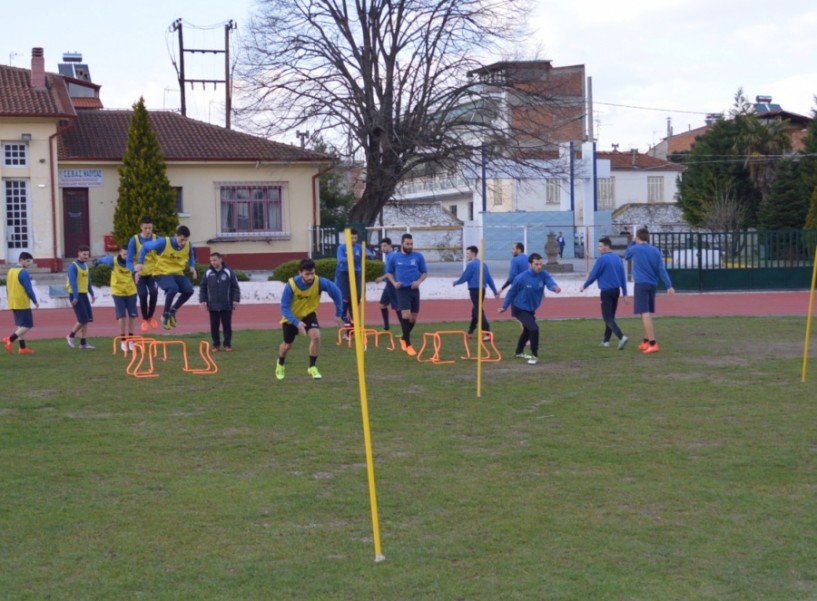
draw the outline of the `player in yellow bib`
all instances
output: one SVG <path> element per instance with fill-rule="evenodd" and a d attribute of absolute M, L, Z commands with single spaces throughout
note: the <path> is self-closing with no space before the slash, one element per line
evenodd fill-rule
<path fill-rule="evenodd" d="M 76 334 L 80 334 L 80 349 L 93 350 L 95 347 L 87 342 L 87 332 L 88 324 L 93 321 L 93 312 L 91 306 L 95 299 L 87 263 L 90 257 L 90 247 L 86 245 L 79 245 L 77 255 L 77 259 L 69 265 L 66 287 L 69 293 L 69 298 L 77 320 L 66 339 L 69 346 L 75 349 L 75 340 Z"/>
<path fill-rule="evenodd" d="M 15 332 L 10 336 L 3 338 L 6 352 L 12 355 L 14 341 L 19 340 L 18 354 L 33 354 L 34 350 L 27 347 L 24 339 L 25 333 L 33 327 L 33 317 L 31 306 L 32 302 L 36 308 L 40 308 L 27 269 L 33 262 L 33 256 L 26 251 L 20 253 L 18 260 L 20 266 L 9 269 L 7 275 L 7 282 L 8 308 L 12 311 L 16 328 Z"/>
<path fill-rule="evenodd" d="M 133 340 L 128 345 L 128 339 L 133 338 L 135 324 L 137 316 L 137 289 L 132 272 L 127 263 L 128 246 L 120 246 L 117 257 L 109 256 L 99 258 L 98 263 L 105 264 L 111 267 L 110 289 L 115 309 L 115 315 L 120 329 L 121 349 L 124 353 L 133 348 Z"/>
<path fill-rule="evenodd" d="M 158 298 L 158 289 L 154 275 L 158 258 L 155 251 L 147 254 L 145 259 L 144 266 L 137 283 L 137 291 L 142 317 L 141 331 L 146 331 L 150 328 L 156 329 L 158 324 L 154 316 Z M 157 237 L 153 232 L 154 225 L 150 216 L 144 216 L 140 223 L 140 233 L 135 235 L 130 238 L 127 249 L 127 265 L 130 270 L 135 272 L 135 262 L 139 257 L 142 247 L 145 243 L 154 241 Z"/>
<path fill-rule="evenodd" d="M 337 325 L 342 327 L 343 323 L 341 318 L 343 307 L 341 290 L 330 280 L 315 275 L 315 262 L 311 259 L 302 259 L 299 265 L 299 274 L 289 280 L 283 291 L 281 301 L 283 341 L 279 348 L 279 355 L 276 367 L 276 379 L 283 380 L 285 376 L 285 359 L 294 342 L 296 335 L 301 334 L 309 337 L 309 363 L 308 374 L 314 379 L 321 379 L 321 375 L 316 365 L 320 344 L 320 328 L 317 317 L 317 312 L 322 291 L 328 293 L 335 304 Z"/>
<path fill-rule="evenodd" d="M 189 242 L 190 229 L 183 225 L 176 227 L 175 235 L 171 237 L 162 237 L 150 242 L 143 243 L 135 269 L 137 276 L 137 281 L 141 277 L 141 273 L 145 268 L 145 262 L 148 255 L 154 250 L 158 258 L 154 272 L 158 286 L 165 292 L 165 302 L 162 323 L 163 329 L 169 329 L 176 326 L 176 313 L 194 293 L 193 286 L 184 274 L 186 267 L 194 277 L 196 277 L 195 256 L 192 246 Z"/>

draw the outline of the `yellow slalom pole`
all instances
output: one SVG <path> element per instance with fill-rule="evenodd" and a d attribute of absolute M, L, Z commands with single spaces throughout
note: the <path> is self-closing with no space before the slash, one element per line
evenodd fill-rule
<path fill-rule="evenodd" d="M 807 374 L 808 355 L 812 316 L 814 303 L 815 287 L 817 284 L 817 248 L 816 246 L 814 255 L 815 257 L 809 299 L 807 319 L 802 369 L 801 381 L 805 383 Z"/>
<path fill-rule="evenodd" d="M 375 561 L 380 562 L 385 560 L 381 547 L 374 469 L 365 374 L 364 337 L 365 326 L 360 319 L 360 308 L 357 302 L 351 302 L 354 325 L 354 337 L 362 416 L 370 501 L 372 519 L 375 556 Z M 351 299 L 357 299 L 357 284 L 354 275 L 354 254 L 351 238 L 351 230 L 347 228 L 345 232 L 347 259 L 349 271 Z"/>
<path fill-rule="evenodd" d="M 477 333 L 477 398 L 481 397 L 482 360 L 482 346 L 483 326 L 482 322 L 484 290 L 484 238 L 480 243 L 479 263 L 480 271 L 479 275 L 478 302 L 477 312 L 478 316 Z"/>

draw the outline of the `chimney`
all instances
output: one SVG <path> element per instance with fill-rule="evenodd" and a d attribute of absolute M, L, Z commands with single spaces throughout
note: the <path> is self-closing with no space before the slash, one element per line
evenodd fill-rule
<path fill-rule="evenodd" d="M 638 150 L 634 148 L 632 149 L 631 150 L 632 160 L 632 164 L 633 168 L 637 168 L 638 166 Z"/>
<path fill-rule="evenodd" d="M 44 62 L 44 55 L 43 48 L 32 48 L 31 69 L 31 87 L 35 89 L 44 89 L 46 86 Z"/>

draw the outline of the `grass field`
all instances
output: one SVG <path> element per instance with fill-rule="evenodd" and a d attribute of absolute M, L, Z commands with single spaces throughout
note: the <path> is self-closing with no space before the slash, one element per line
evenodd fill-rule
<path fill-rule="evenodd" d="M 662 319 L 656 321 L 662 353 L 643 357 L 632 343 L 624 352 L 599 348 L 600 321 L 543 322 L 543 347 L 537 367 L 512 358 L 484 366 L 482 396 L 476 397 L 476 364 L 422 365 L 400 353 L 371 348 L 366 354 L 367 382 L 384 562 L 375 563 L 359 397 L 353 350 L 335 345 L 335 330 L 326 329 L 319 365 L 325 379 L 313 382 L 306 374 L 306 341 L 299 339 L 288 360 L 287 379 L 280 383 L 272 376 L 280 331 L 237 332 L 233 355 L 218 354 L 220 373 L 212 377 L 183 374 L 177 356 L 159 365 L 160 378 L 138 380 L 124 374 L 125 361 L 100 343 L 94 352 L 67 349 L 63 340 L 37 341 L 35 356 L 0 356 L 3 379 L 0 412 L 0 585 L 3 600 L 413 600 L 788 600 L 817 598 L 817 427 L 817 364 L 806 383 L 799 381 L 805 320 L 793 318 Z M 503 354 L 510 356 L 519 327 L 513 321 L 494 324 Z M 627 318 L 621 322 L 637 344 L 638 322 Z M 418 333 L 454 325 L 418 325 Z"/>

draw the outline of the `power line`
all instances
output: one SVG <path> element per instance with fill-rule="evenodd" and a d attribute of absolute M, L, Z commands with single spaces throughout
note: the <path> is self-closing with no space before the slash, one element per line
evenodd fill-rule
<path fill-rule="evenodd" d="M 694 111 L 678 109 L 674 109 L 651 107 L 647 107 L 632 105 L 612 103 L 594 101 L 594 104 L 600 105 L 643 110 L 689 114 L 704 115 L 709 115 L 713 113 L 713 111 Z"/>

